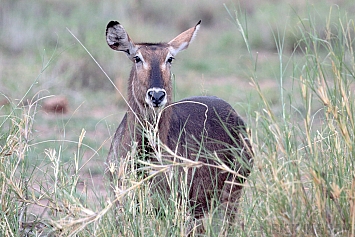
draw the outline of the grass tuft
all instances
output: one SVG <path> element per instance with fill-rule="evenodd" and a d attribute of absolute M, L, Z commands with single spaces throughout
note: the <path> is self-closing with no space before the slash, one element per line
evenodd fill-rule
<path fill-rule="evenodd" d="M 353 208 L 354 178 L 353 165 L 354 109 L 353 85 L 354 77 L 354 54 L 353 50 L 354 34 L 354 26 L 353 21 L 339 15 L 338 21 L 330 21 L 333 12 L 332 8 L 323 32 L 326 37 L 320 37 L 311 16 L 307 19 L 300 19 L 299 30 L 302 36 L 295 51 L 302 51 L 303 61 L 295 63 L 292 75 L 292 88 L 284 85 L 290 85 L 282 67 L 281 59 L 282 50 L 278 51 L 280 61 L 279 82 L 280 90 L 279 94 L 282 110 L 274 110 L 264 95 L 256 76 L 252 76 L 252 82 L 258 93 L 262 102 L 262 109 L 255 114 L 255 125 L 252 129 L 254 142 L 256 149 L 255 163 L 256 169 L 249 180 L 250 188 L 246 191 L 240 212 L 243 226 L 239 235 L 251 236 L 352 236 L 354 232 L 354 215 Z M 284 41 L 277 32 L 275 39 L 276 43 Z M 300 102 L 296 95 L 300 95 Z M 240 31 L 245 30 L 240 27 Z"/>

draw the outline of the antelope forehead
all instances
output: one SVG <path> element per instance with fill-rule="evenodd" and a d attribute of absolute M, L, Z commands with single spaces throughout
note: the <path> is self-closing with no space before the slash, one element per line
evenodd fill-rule
<path fill-rule="evenodd" d="M 139 55 L 142 60 L 146 66 L 145 69 L 150 70 L 160 70 L 164 71 L 167 69 L 166 64 L 169 58 L 173 56 L 169 51 L 165 51 L 167 52 L 151 53 L 153 52 L 146 53 L 142 53 Z"/>
<path fill-rule="evenodd" d="M 168 46 L 163 45 L 151 44 L 140 44 L 139 49 L 139 50 L 143 56 L 147 60 L 153 60 L 164 61 L 164 58 L 165 60 L 167 54 L 170 54 L 168 47 Z"/>

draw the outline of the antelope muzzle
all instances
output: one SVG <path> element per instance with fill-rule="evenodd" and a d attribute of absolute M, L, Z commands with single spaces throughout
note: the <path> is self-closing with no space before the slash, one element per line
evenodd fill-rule
<path fill-rule="evenodd" d="M 145 101 L 151 107 L 156 108 L 163 107 L 167 102 L 167 97 L 166 92 L 164 89 L 158 88 L 152 88 L 147 90 Z"/>

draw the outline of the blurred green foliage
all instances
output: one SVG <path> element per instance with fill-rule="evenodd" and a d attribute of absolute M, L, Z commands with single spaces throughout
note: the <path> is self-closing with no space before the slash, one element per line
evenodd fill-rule
<path fill-rule="evenodd" d="M 285 47 L 290 53 L 301 36 L 297 29 L 300 25 L 300 19 L 307 17 L 308 11 L 313 8 L 318 13 L 313 17 L 320 18 L 320 24 L 315 26 L 321 33 L 324 29 L 324 21 L 331 6 L 346 9 L 349 15 L 355 11 L 352 1 L 318 1 L 313 3 L 306 1 L 227 1 L 225 5 L 218 1 L 161 1 L 157 0 L 149 1 L 138 0 L 132 1 L 123 0 L 119 1 L 106 0 L 100 1 L 36 0 L 3 0 L 0 7 L 0 65 L 0 91 L 17 100 L 31 85 L 45 64 L 50 61 L 49 67 L 37 80 L 36 88 L 49 90 L 50 94 L 65 93 L 73 93 L 72 88 L 76 90 L 86 88 L 94 91 L 114 88 L 95 64 L 66 28 L 73 32 L 113 79 L 126 81 L 129 71 L 129 64 L 124 55 L 116 54 L 105 45 L 105 25 L 111 20 L 117 20 L 121 22 L 135 41 L 168 41 L 177 34 L 195 24 L 198 20 L 202 19 L 202 27 L 196 40 L 187 52 L 179 56 L 174 69 L 178 81 L 203 75 L 206 80 L 216 77 L 232 76 L 241 78 L 247 75 L 248 61 L 242 56 L 245 55 L 244 44 L 233 23 L 233 19 L 228 15 L 225 6 L 235 18 L 234 12 L 248 20 L 243 23 L 247 25 L 248 38 L 253 49 L 263 52 L 275 53 L 274 33 L 285 34 Z M 269 68 L 266 68 L 264 78 L 273 77 Z M 344 14 L 341 9 L 338 14 Z M 259 67 L 263 70 L 263 64 Z"/>

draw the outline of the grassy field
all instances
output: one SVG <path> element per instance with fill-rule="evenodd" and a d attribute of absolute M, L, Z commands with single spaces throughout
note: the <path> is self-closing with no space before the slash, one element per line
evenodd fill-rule
<path fill-rule="evenodd" d="M 173 67 L 176 100 L 192 95 L 216 95 L 228 101 L 249 124 L 255 155 L 254 168 L 245 186 L 240 205 L 237 223 L 230 228 L 214 228 L 215 216 L 205 218 L 206 236 L 355 236 L 355 180 L 353 150 L 355 130 L 354 124 L 355 34 L 354 14 L 355 8 L 353 1 L 319 1 L 312 3 L 305 1 L 228 1 L 224 4 L 218 1 L 102 1 L 65 1 L 4 0 L 0 8 L 0 236 L 184 236 L 189 222 L 186 207 L 173 205 L 178 197 L 171 197 L 172 202 L 162 203 L 162 197 L 149 196 L 149 182 L 138 177 L 127 177 L 126 189 L 120 191 L 120 198 L 126 200 L 123 210 L 116 215 L 108 181 L 105 177 L 104 163 L 112 136 L 125 111 L 125 104 L 111 82 L 125 95 L 130 64 L 124 55 L 111 51 L 105 41 L 105 26 L 111 20 L 120 20 L 135 41 L 166 41 L 202 20 L 201 30 L 189 49 L 178 55 Z M 68 113 L 51 113 L 44 110 L 43 105 L 49 97 L 61 95 L 67 98 L 69 106 Z M 155 216 L 151 203 L 157 201 L 166 206 L 165 219 Z M 110 81 L 86 51 L 70 32 L 75 35 L 110 77 Z"/>

